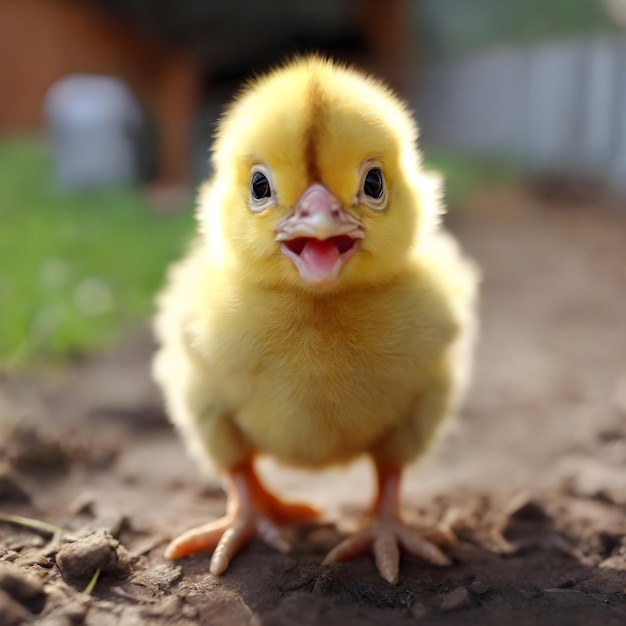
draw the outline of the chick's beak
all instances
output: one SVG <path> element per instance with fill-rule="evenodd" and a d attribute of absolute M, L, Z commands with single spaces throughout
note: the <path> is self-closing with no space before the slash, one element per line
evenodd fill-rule
<path fill-rule="evenodd" d="M 321 183 L 315 183 L 306 189 L 295 205 L 293 211 L 277 225 L 276 241 L 281 242 L 281 250 L 292 262 L 299 273 L 301 279 L 308 287 L 323 287 L 332 285 L 337 279 L 343 267 L 357 250 L 359 242 L 364 236 L 363 226 L 357 218 L 344 210 L 339 200 Z"/>

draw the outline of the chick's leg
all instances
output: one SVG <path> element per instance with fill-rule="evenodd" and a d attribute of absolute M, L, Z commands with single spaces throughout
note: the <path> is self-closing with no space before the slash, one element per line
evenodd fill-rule
<path fill-rule="evenodd" d="M 210 564 L 210 572 L 215 575 L 220 575 L 226 570 L 235 554 L 254 536 L 258 536 L 270 546 L 281 552 L 288 552 L 291 547 L 284 537 L 278 524 L 293 522 L 302 522 L 316 517 L 317 512 L 307 505 L 286 503 L 268 492 L 259 480 L 250 462 L 226 472 L 227 508 L 227 513 L 224 517 L 186 532 L 171 542 L 166 549 L 165 556 L 171 559 L 176 559 L 204 550 L 214 550 Z"/>
<path fill-rule="evenodd" d="M 369 551 L 373 552 L 377 568 L 382 577 L 390 583 L 394 584 L 398 582 L 400 553 L 399 546 L 403 547 L 406 551 L 433 564 L 443 566 L 451 563 L 433 541 L 426 540 L 418 531 L 403 524 L 399 514 L 400 469 L 376 463 L 378 490 L 373 513 L 373 521 L 370 526 L 343 541 L 328 554 L 323 563 L 330 563 L 349 559 Z"/>

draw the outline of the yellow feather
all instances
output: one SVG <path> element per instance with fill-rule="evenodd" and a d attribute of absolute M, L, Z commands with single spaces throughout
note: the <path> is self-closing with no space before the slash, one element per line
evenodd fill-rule
<path fill-rule="evenodd" d="M 171 270 L 168 285 L 160 296 L 156 330 L 161 346 L 154 363 L 155 377 L 163 388 L 171 417 L 198 460 L 230 468 L 265 452 L 293 465 L 319 467 L 367 453 L 401 467 L 426 449 L 442 420 L 460 398 L 468 376 L 473 337 L 477 272 L 461 255 L 454 241 L 439 228 L 439 183 L 421 171 L 416 128 L 405 106 L 387 89 L 369 77 L 316 57 L 298 60 L 248 85 L 221 121 L 213 155 L 215 177 L 201 192 L 198 210 L 200 236 L 186 257 Z M 364 226 L 365 240 L 331 289 L 306 288 L 275 240 L 275 228 L 311 182 L 311 163 L 316 176 Z M 368 157 L 382 164 L 388 188 L 388 206 L 377 213 L 355 200 L 359 181 L 359 164 Z M 260 162 L 270 167 L 279 205 L 259 214 L 249 210 L 250 167 Z"/>

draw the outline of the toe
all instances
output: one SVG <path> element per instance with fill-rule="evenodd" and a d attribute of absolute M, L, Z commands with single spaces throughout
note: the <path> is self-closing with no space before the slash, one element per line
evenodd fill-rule
<path fill-rule="evenodd" d="M 210 571 L 213 575 L 218 576 L 225 572 L 234 556 L 251 538 L 254 532 L 254 525 L 247 519 L 243 518 L 239 518 L 233 525 L 224 532 L 214 552 L 210 562 Z"/>
<path fill-rule="evenodd" d="M 442 547 L 454 545 L 458 543 L 458 539 L 450 527 L 441 525 L 443 526 L 424 531 L 421 536 L 427 541 L 434 544 L 439 547 Z"/>
<path fill-rule="evenodd" d="M 382 577 L 389 583 L 394 584 L 398 583 L 400 551 L 397 540 L 393 532 L 389 529 L 382 529 L 377 534 L 373 546 L 373 551 L 377 568 Z"/>
<path fill-rule="evenodd" d="M 185 557 L 200 551 L 209 550 L 213 550 L 218 544 L 221 538 L 231 523 L 230 519 L 225 517 L 190 530 L 181 535 L 172 541 L 167 547 L 165 551 L 165 557 L 169 559 L 177 559 Z"/>
<path fill-rule="evenodd" d="M 435 544 L 428 541 L 423 538 L 415 531 L 404 526 L 398 525 L 396 532 L 398 539 L 406 551 L 435 565 L 443 566 L 451 564 L 450 560 Z"/>
<path fill-rule="evenodd" d="M 369 529 L 347 538 L 330 551 L 322 563 L 327 564 L 347 560 L 368 552 L 374 539 L 373 533 Z"/>

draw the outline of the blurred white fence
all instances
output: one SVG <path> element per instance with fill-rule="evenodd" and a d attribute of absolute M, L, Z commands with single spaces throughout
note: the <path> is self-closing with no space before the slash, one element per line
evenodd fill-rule
<path fill-rule="evenodd" d="M 626 192 L 626 37 L 617 35 L 605 35 L 594 38 L 577 38 L 528 46 L 493 48 L 471 57 L 428 70 L 423 77 L 416 102 L 424 146 L 439 150 L 451 150 L 477 154 L 510 157 L 525 163 L 532 170 L 553 169 L 597 174 Z"/>

